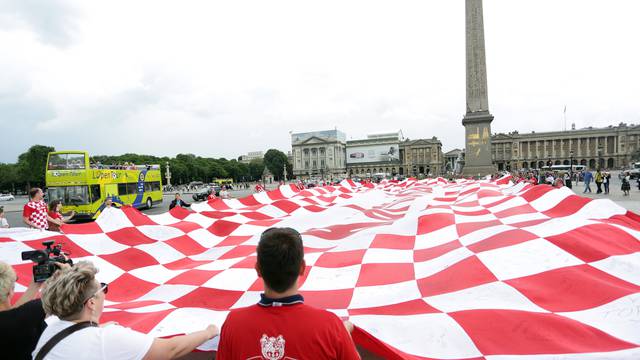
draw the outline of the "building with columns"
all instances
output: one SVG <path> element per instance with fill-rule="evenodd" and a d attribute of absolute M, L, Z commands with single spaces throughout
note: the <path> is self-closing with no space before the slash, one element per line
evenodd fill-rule
<path fill-rule="evenodd" d="M 345 156 L 346 142 L 346 136 L 343 132 L 336 130 L 329 130 L 325 131 L 320 131 L 291 134 L 293 176 L 301 178 L 319 177 L 326 178 L 344 177 L 346 174 L 346 160 Z"/>
<path fill-rule="evenodd" d="M 614 169 L 627 167 L 631 161 L 631 155 L 640 148 L 640 125 L 621 123 L 617 126 L 610 126 L 602 128 L 594 128 L 572 129 L 567 131 L 519 133 L 515 131 L 506 134 L 500 133 L 492 135 L 492 144 L 491 149 L 492 159 L 498 170 L 508 170 L 540 168 L 550 163 L 554 165 L 569 165 L 572 159 L 574 164 L 585 165 L 590 169 L 603 168 Z"/>
<path fill-rule="evenodd" d="M 443 174 L 455 174 L 459 172 L 462 164 L 459 164 L 463 154 L 463 150 L 457 148 L 444 153 L 444 157 Z"/>
<path fill-rule="evenodd" d="M 444 164 L 444 157 L 442 153 L 442 143 L 435 136 L 430 139 L 421 139 L 411 140 L 407 139 L 400 144 L 400 155 L 401 161 L 400 174 L 408 176 L 430 175 L 433 176 L 440 175 Z"/>

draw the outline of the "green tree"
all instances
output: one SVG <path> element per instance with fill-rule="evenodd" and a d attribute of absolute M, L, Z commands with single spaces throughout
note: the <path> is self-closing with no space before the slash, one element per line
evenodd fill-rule
<path fill-rule="evenodd" d="M 256 181 L 260 179 L 264 171 L 265 166 L 263 160 L 258 158 L 252 160 L 251 161 L 248 166 L 249 174 L 251 180 Z"/>
<path fill-rule="evenodd" d="M 28 189 L 34 186 L 44 187 L 45 183 L 45 177 L 47 156 L 49 152 L 55 151 L 54 147 L 52 147 L 41 145 L 34 145 L 27 149 L 29 150 L 18 157 L 18 173 L 21 179 L 26 183 Z"/>
<path fill-rule="evenodd" d="M 0 163 L 0 190 L 4 191 L 8 191 L 15 194 L 15 189 L 24 186 L 25 182 L 21 181 L 18 171 L 18 167 L 17 164 L 8 164 Z"/>
<path fill-rule="evenodd" d="M 283 180 L 284 165 L 289 165 L 287 155 L 280 151 L 276 149 L 269 149 L 264 156 L 264 164 L 274 176 L 278 180 Z"/>

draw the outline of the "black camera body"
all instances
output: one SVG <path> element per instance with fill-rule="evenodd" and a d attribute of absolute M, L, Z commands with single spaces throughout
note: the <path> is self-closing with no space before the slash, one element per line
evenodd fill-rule
<path fill-rule="evenodd" d="M 65 263 L 73 265 L 73 260 L 64 258 L 62 251 L 62 245 L 60 244 L 54 245 L 54 240 L 49 240 L 41 243 L 47 248 L 40 250 L 25 251 L 21 253 L 22 260 L 30 260 L 36 263 L 33 267 L 33 276 L 35 282 L 42 282 L 51 277 L 58 268 L 54 262 Z"/>

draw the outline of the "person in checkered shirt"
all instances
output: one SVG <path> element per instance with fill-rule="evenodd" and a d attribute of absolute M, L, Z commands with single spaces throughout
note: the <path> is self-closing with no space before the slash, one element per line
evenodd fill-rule
<path fill-rule="evenodd" d="M 60 223 L 60 221 L 49 216 L 47 205 L 43 200 L 44 196 L 42 189 L 38 188 L 33 188 L 29 191 L 30 201 L 24 205 L 23 212 L 23 221 L 28 226 L 35 229 L 47 230 L 49 220 L 53 223 Z"/>

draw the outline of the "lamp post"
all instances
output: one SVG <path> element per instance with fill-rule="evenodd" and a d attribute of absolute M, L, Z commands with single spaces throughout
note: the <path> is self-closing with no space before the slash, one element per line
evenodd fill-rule
<path fill-rule="evenodd" d="M 167 187 L 171 188 L 171 181 L 170 183 L 171 177 L 171 175 L 169 163 L 167 160 L 166 165 L 166 171 Z"/>
<path fill-rule="evenodd" d="M 601 170 L 603 166 L 602 167 L 603 163 L 602 158 L 602 154 L 603 150 L 602 145 L 598 145 L 598 150 L 597 148 L 598 156 L 598 170 Z"/>
<path fill-rule="evenodd" d="M 573 167 L 573 159 L 574 153 L 572 149 L 570 152 L 570 166 L 569 173 L 571 178 L 573 178 L 573 171 L 572 173 Z"/>

